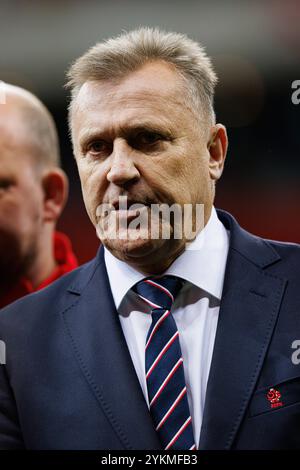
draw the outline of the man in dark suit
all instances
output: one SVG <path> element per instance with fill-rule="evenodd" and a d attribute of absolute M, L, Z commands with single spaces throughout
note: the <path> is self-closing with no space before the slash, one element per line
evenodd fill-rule
<path fill-rule="evenodd" d="M 300 448 L 300 372 L 295 341 L 300 338 L 299 246 L 264 240 L 245 232 L 230 214 L 213 207 L 215 184 L 222 174 L 227 147 L 226 129 L 216 122 L 212 105 L 216 77 L 209 59 L 198 44 L 181 35 L 143 28 L 97 45 L 76 61 L 68 73 L 71 90 L 70 121 L 75 156 L 79 171 L 87 211 L 103 244 L 95 259 L 64 277 L 39 293 L 32 294 L 4 309 L 0 315 L 0 336 L 6 348 L 5 364 L 0 369 L 0 447 L 6 449 L 261 449 Z M 174 209 L 171 218 L 167 211 L 154 212 L 160 206 Z"/>

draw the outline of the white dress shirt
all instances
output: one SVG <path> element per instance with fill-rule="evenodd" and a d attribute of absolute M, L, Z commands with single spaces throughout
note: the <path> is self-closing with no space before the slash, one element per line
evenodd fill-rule
<path fill-rule="evenodd" d="M 192 421 L 195 441 L 197 446 L 199 442 L 208 377 L 210 368 L 216 332 L 229 244 L 229 234 L 218 218 L 214 207 L 205 227 L 189 245 L 185 251 L 177 257 L 164 274 L 176 275 L 187 281 L 176 298 L 172 308 L 172 313 L 178 329 L 183 361 L 188 400 Z M 117 259 L 105 248 L 105 261 L 113 297 L 130 354 L 146 401 L 149 407 L 147 388 L 145 374 L 145 346 L 147 334 L 152 320 L 149 314 L 149 308 L 131 289 L 135 283 L 146 277 L 124 262 Z"/>

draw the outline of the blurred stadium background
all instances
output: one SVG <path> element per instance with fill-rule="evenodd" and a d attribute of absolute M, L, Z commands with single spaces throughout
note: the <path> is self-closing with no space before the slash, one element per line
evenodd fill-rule
<path fill-rule="evenodd" d="M 66 126 L 66 113 L 68 97 L 63 87 L 67 66 L 97 41 L 141 25 L 156 26 L 169 30 L 185 33 L 204 44 L 215 65 L 219 78 L 215 103 L 218 121 L 227 126 L 230 143 L 225 172 L 217 187 L 216 206 L 232 212 L 243 226 L 258 235 L 287 241 L 300 242 L 300 181 L 300 106 L 292 103 L 292 82 L 300 78 L 300 0 L 237 1 L 233 0 L 150 0 L 0 0 L 0 79 L 29 89 L 43 100 L 55 117 L 60 134 L 63 166 L 70 179 L 70 198 L 58 227 L 69 234 L 81 263 L 93 257 L 99 243 L 83 205 L 79 181 Z"/>

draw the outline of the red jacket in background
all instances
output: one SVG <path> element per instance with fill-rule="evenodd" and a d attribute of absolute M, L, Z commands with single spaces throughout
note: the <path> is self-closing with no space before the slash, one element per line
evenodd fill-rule
<path fill-rule="evenodd" d="M 0 299 L 0 309 L 16 300 L 28 294 L 39 290 L 47 286 L 59 278 L 63 275 L 77 267 L 78 265 L 77 259 L 72 249 L 71 241 L 65 234 L 56 231 L 53 236 L 54 248 L 54 255 L 57 265 L 52 274 L 35 288 L 29 280 L 25 278 L 21 278 L 19 281 L 10 291 L 5 293 Z"/>

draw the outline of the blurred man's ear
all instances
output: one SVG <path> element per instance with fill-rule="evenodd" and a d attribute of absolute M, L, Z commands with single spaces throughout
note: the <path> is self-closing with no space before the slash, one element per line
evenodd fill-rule
<path fill-rule="evenodd" d="M 54 168 L 46 171 L 42 178 L 42 186 L 44 194 L 44 214 L 43 212 L 45 222 L 56 222 L 60 215 L 66 203 L 68 195 L 68 180 L 67 176 L 63 170 L 59 168 Z"/>
<path fill-rule="evenodd" d="M 222 124 L 215 124 L 211 129 L 210 138 L 207 147 L 210 155 L 209 164 L 209 169 L 210 175 L 212 180 L 218 180 L 221 176 L 223 171 L 227 150 L 228 145 L 228 141 L 226 129 Z"/>

